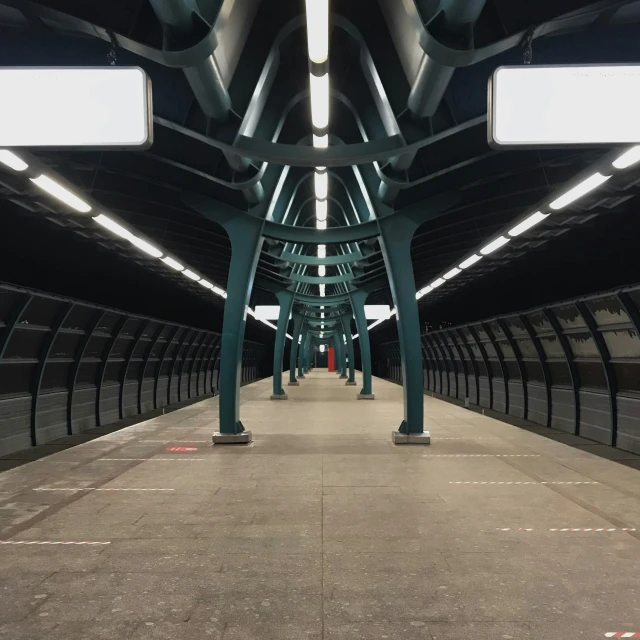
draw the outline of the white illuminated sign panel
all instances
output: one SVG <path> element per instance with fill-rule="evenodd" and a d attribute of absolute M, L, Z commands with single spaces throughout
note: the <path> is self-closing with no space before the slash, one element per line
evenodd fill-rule
<path fill-rule="evenodd" d="M 365 305 L 364 308 L 365 312 L 365 316 L 367 320 L 379 320 L 383 319 L 385 320 L 391 318 L 391 307 L 388 305 Z"/>
<path fill-rule="evenodd" d="M 495 148 L 536 146 L 541 147 L 640 143 L 640 65 L 609 65 L 532 66 L 502 67 L 496 69 L 489 81 L 488 129 L 489 143 Z"/>
<path fill-rule="evenodd" d="M 71 67 L 20 67 L 0 68 L 0 148 L 39 147 L 146 148 L 152 144 L 152 102 L 150 81 L 144 71 L 137 67 L 110 67 L 85 68 Z"/>

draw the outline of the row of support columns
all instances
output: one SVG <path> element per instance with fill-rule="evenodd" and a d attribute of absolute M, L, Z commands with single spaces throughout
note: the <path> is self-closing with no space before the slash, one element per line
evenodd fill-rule
<path fill-rule="evenodd" d="M 338 363 L 338 374 L 351 386 L 355 385 L 354 352 L 350 317 L 354 318 L 359 340 L 362 364 L 362 386 L 356 398 L 373 400 L 371 357 L 365 302 L 371 291 L 353 284 L 343 294 L 320 298 L 298 294 L 292 287 L 278 291 L 279 313 L 275 338 L 272 400 L 286 400 L 282 376 L 288 321 L 293 317 L 293 331 L 289 365 L 289 385 L 299 385 L 298 379 L 310 368 L 310 357 L 320 334 L 314 327 L 324 320 L 326 327 L 323 342 L 334 340 Z M 424 428 L 423 395 L 423 379 L 419 317 L 415 293 L 416 288 L 411 257 L 411 240 L 424 216 L 424 210 L 411 213 L 394 213 L 376 219 L 379 231 L 378 237 L 395 306 L 403 373 L 404 419 L 392 436 L 395 444 L 428 444 L 431 438 Z M 241 356 L 248 305 L 257 263 L 264 239 L 263 233 L 265 220 L 253 215 L 239 215 L 233 210 L 218 209 L 207 214 L 224 227 L 231 241 L 232 251 L 224 316 L 220 373 L 220 417 L 219 430 L 214 436 L 214 442 L 223 443 L 251 442 L 251 433 L 246 431 L 240 419 L 239 400 Z M 322 232 L 302 242 L 323 242 Z M 318 312 L 318 308 L 325 309 L 324 315 Z"/>

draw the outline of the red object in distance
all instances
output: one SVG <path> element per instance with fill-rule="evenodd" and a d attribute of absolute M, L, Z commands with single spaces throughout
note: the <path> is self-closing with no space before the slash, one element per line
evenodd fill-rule
<path fill-rule="evenodd" d="M 328 370 L 331 372 L 336 371 L 335 366 L 335 350 L 333 347 L 329 347 L 328 350 Z"/>
<path fill-rule="evenodd" d="M 192 447 L 179 446 L 175 447 L 169 447 L 165 450 L 175 452 L 191 452 L 196 451 L 199 449 L 196 447 Z"/>

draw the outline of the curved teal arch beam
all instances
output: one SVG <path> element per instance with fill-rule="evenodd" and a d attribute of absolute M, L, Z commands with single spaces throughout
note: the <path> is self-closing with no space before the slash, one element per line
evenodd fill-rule
<path fill-rule="evenodd" d="M 312 266 L 318 266 L 322 265 L 331 266 L 361 261 L 366 258 L 361 251 L 357 250 L 346 254 L 342 254 L 320 258 L 316 256 L 310 256 L 302 254 L 295 254 L 284 250 L 279 256 L 273 256 L 279 259 L 288 262 Z"/>
<path fill-rule="evenodd" d="M 310 284 L 336 284 L 350 282 L 357 278 L 356 276 L 351 274 L 347 274 L 332 276 L 311 276 L 290 274 L 287 278 L 292 281 L 295 282 Z"/>
<path fill-rule="evenodd" d="M 318 307 L 322 306 L 329 307 L 336 306 L 339 304 L 348 304 L 350 301 L 349 295 L 345 294 L 322 297 L 303 294 L 298 294 L 296 297 L 296 301 L 304 304 L 308 306 Z"/>
<path fill-rule="evenodd" d="M 322 230 L 306 227 L 296 227 L 268 221 L 264 221 L 263 236 L 284 242 L 307 244 L 335 244 L 357 242 L 377 237 L 381 234 L 377 219 L 366 222 L 344 227 L 335 227 Z"/>

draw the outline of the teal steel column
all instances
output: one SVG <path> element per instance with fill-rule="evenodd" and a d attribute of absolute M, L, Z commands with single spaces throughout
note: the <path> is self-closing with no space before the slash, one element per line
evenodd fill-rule
<path fill-rule="evenodd" d="M 313 341 L 310 333 L 308 336 L 308 342 L 307 347 L 305 351 L 305 372 L 309 372 L 312 368 Z"/>
<path fill-rule="evenodd" d="M 296 376 L 296 365 L 299 345 L 298 342 L 301 332 L 303 317 L 300 313 L 295 313 L 293 317 L 294 323 L 292 338 L 292 342 L 290 354 L 289 385 L 294 386 L 300 385 L 298 384 Z"/>
<path fill-rule="evenodd" d="M 231 241 L 232 253 L 227 284 L 227 297 L 224 309 L 219 375 L 220 394 L 219 407 L 219 430 L 222 435 L 235 435 L 245 431 L 240 418 L 239 402 L 242 370 L 242 357 L 247 308 L 253 284 L 257 264 L 263 240 L 261 233 L 261 221 L 252 219 L 248 216 L 233 216 L 219 219 Z"/>
<path fill-rule="evenodd" d="M 304 379 L 305 367 L 305 353 L 307 348 L 308 332 L 308 327 L 304 324 L 302 331 L 302 338 L 301 342 L 299 346 L 298 355 L 298 379 Z"/>
<path fill-rule="evenodd" d="M 356 385 L 355 376 L 355 367 L 354 350 L 351 329 L 351 316 L 343 315 L 341 318 L 341 323 L 347 342 L 347 350 L 349 362 L 349 370 L 348 379 L 345 385 L 352 386 Z"/>
<path fill-rule="evenodd" d="M 356 325 L 358 331 L 362 364 L 362 368 L 363 386 L 357 398 L 373 399 L 372 384 L 371 359 L 369 336 L 364 307 L 368 292 L 361 290 L 356 290 L 350 294 L 353 308 Z"/>
<path fill-rule="evenodd" d="M 422 351 L 419 316 L 413 267 L 411 256 L 411 242 L 419 222 L 401 215 L 393 215 L 393 221 L 386 219 L 380 219 L 382 232 L 380 242 L 384 257 L 395 307 L 401 357 L 404 403 L 404 418 L 398 430 L 402 434 L 411 435 L 422 434 L 424 430 L 424 404 Z"/>
<path fill-rule="evenodd" d="M 347 379 L 347 349 L 344 341 L 341 322 L 338 322 L 336 326 L 337 333 L 337 337 L 340 347 L 341 356 L 340 379 Z"/>
<path fill-rule="evenodd" d="M 273 375 L 273 391 L 270 399 L 287 399 L 287 396 L 282 386 L 282 378 L 283 360 L 286 338 L 287 328 L 295 294 L 291 291 L 285 289 L 275 293 L 280 306 L 274 348 Z"/>

